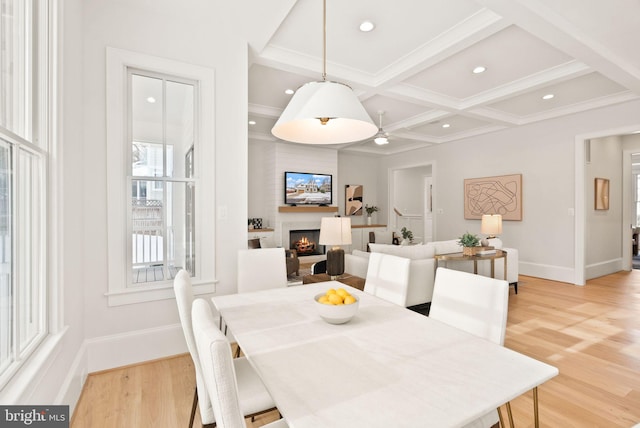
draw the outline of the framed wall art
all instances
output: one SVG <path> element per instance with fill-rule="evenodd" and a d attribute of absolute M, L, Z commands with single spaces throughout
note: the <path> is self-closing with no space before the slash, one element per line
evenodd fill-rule
<path fill-rule="evenodd" d="M 363 216 L 363 185 L 345 185 L 345 215 L 350 216 Z"/>
<path fill-rule="evenodd" d="M 610 180 L 603 178 L 595 178 L 595 205 L 594 203 L 595 210 L 609 210 L 609 194 Z"/>
<path fill-rule="evenodd" d="M 522 209 L 522 174 L 514 174 L 510 175 L 464 179 L 464 219 L 481 219 L 483 214 L 500 214 L 503 220 L 508 220 L 521 221 L 523 212 Z"/>

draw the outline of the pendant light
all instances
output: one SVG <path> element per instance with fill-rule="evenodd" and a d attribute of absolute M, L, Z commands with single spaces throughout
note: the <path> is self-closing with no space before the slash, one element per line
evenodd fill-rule
<path fill-rule="evenodd" d="M 326 80 L 326 0 L 323 0 L 323 67 L 322 80 L 306 83 L 297 90 L 271 131 L 274 136 L 286 141 L 309 144 L 336 144 L 364 140 L 376 134 L 377 128 L 356 96 L 348 85 L 338 82 Z"/>

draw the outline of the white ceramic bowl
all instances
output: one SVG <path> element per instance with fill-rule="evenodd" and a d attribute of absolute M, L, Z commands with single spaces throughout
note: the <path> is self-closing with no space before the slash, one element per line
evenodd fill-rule
<path fill-rule="evenodd" d="M 314 298 L 318 313 L 321 318 L 328 323 L 333 324 L 342 324 L 351 320 L 356 314 L 358 310 L 359 300 L 357 296 L 353 295 L 356 300 L 354 303 L 345 305 L 329 305 L 318 302 L 318 299 L 326 293 L 322 293 L 315 296 Z"/>

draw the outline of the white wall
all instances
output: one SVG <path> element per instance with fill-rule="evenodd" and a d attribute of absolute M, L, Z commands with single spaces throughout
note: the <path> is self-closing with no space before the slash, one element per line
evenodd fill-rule
<path fill-rule="evenodd" d="M 215 122 L 215 140 L 203 144 L 215 144 L 216 189 L 212 196 L 219 213 L 227 212 L 227 216 L 202 220 L 216 223 L 217 293 L 224 294 L 236 291 L 236 249 L 246 247 L 247 189 L 247 45 L 234 25 L 239 15 L 238 5 L 200 0 L 186 0 L 178 4 L 167 0 L 149 2 L 145 0 L 84 0 L 84 29 L 79 38 L 84 41 L 82 71 L 83 98 L 79 104 L 85 116 L 69 118 L 77 127 L 81 127 L 84 157 L 78 165 L 84 168 L 78 180 L 84 187 L 74 196 L 84 202 L 79 211 L 84 221 L 79 246 L 83 250 L 75 262 L 83 269 L 81 283 L 84 293 L 84 302 L 75 308 L 80 311 L 84 310 L 84 336 L 87 341 L 88 370 L 92 371 L 187 351 L 178 327 L 179 322 L 174 299 L 114 307 L 108 307 L 105 295 L 107 291 L 106 165 L 105 110 L 105 50 L 108 46 L 166 58 L 215 69 L 215 117 L 203 119 Z"/>
<path fill-rule="evenodd" d="M 378 158 L 366 155 L 357 155 L 338 152 L 338 166 L 339 178 L 337 187 L 338 191 L 337 205 L 339 206 L 339 212 L 341 216 L 345 216 L 345 189 L 346 185 L 363 185 L 363 204 L 371 206 L 381 206 L 381 202 L 378 198 L 378 185 L 379 177 Z M 387 216 L 383 210 L 372 214 L 372 222 L 385 224 Z M 366 224 L 366 213 L 363 209 L 363 214 L 360 216 L 351 216 L 352 225 L 361 225 Z"/>
<path fill-rule="evenodd" d="M 622 224 L 622 139 L 619 135 L 604 138 L 592 139 L 590 143 L 590 161 L 586 166 L 586 199 L 587 203 L 586 218 L 587 226 L 586 241 L 586 279 L 594 278 L 620 270 L 622 257 L 622 237 L 620 232 Z M 609 195 L 610 205 L 608 210 L 595 210 L 595 178 L 606 178 L 610 180 L 609 187 Z"/>
<path fill-rule="evenodd" d="M 575 137 L 579 135 L 640 124 L 637 114 L 640 108 L 640 101 L 635 101 L 532 124 L 396 155 L 382 159 L 379 174 L 387 178 L 390 170 L 428 163 L 434 163 L 434 219 L 436 240 L 455 238 L 467 230 L 479 233 L 481 223 L 477 220 L 465 220 L 463 213 L 463 179 L 468 178 L 510 174 L 523 174 L 523 221 L 504 221 L 502 239 L 506 246 L 518 248 L 521 274 L 572 282 L 574 278 L 574 219 L 573 215 L 575 190 Z M 388 199 L 387 188 L 384 184 L 379 187 L 381 199 Z"/>

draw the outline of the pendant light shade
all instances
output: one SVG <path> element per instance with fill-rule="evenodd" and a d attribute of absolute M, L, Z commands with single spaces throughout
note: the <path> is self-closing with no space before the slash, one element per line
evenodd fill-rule
<path fill-rule="evenodd" d="M 293 142 L 311 144 L 331 144 L 351 142 L 369 138 L 376 133 L 377 128 L 349 86 L 338 82 L 326 81 L 308 82 L 298 89 L 278 120 L 272 129 L 272 134 L 280 139 Z"/>
<path fill-rule="evenodd" d="M 326 81 L 326 0 L 323 0 L 323 68 L 322 81 L 309 82 L 299 88 L 296 92 L 272 129 L 272 134 L 278 138 L 287 141 L 309 144 L 335 144 L 359 141 L 372 137 L 376 133 L 377 128 L 358 99 L 349 86 L 339 82 Z"/>

